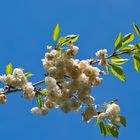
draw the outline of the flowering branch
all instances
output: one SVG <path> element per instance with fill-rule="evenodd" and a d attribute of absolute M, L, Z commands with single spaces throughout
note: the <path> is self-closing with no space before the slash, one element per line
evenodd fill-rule
<path fill-rule="evenodd" d="M 48 46 L 45 55 L 44 59 L 42 59 L 42 63 L 44 68 L 48 73 L 43 80 L 40 81 L 33 84 L 28 81 L 28 77 L 33 75 L 30 73 L 24 73 L 22 68 L 15 68 L 14 71 L 11 63 L 6 66 L 6 74 L 1 76 L 0 77 L 0 81 L 7 85 L 5 87 L 0 89 L 0 103 L 4 104 L 7 100 L 6 95 L 12 93 L 23 91 L 23 98 L 30 100 L 36 98 L 38 105 L 37 107 L 33 107 L 30 111 L 34 114 L 45 115 L 53 108 L 60 108 L 62 112 L 66 113 L 71 112 L 82 112 L 82 121 L 89 122 L 95 118 L 95 125 L 99 125 L 102 134 L 105 136 L 108 134 L 114 137 L 118 137 L 119 132 L 118 132 L 120 123 L 121 124 L 126 127 L 126 121 L 124 117 L 120 115 L 120 108 L 117 104 L 115 100 L 99 105 L 95 104 L 95 100 L 91 92 L 92 87 L 94 87 L 98 85 L 102 82 L 103 78 L 100 78 L 101 74 L 109 73 L 109 69 L 113 75 L 120 79 L 120 80 L 125 81 L 125 75 L 121 66 L 129 60 L 121 57 L 124 54 L 129 54 L 133 60 L 136 71 L 140 72 L 140 43 L 134 44 L 128 44 L 134 40 L 134 33 L 130 33 L 122 37 L 119 33 L 114 43 L 114 51 L 111 55 L 107 55 L 107 49 L 97 51 L 96 54 L 97 59 L 95 58 L 84 60 L 74 59 L 76 53 L 77 55 L 79 48 L 73 44 L 79 37 L 79 35 L 70 35 L 63 37 L 58 38 L 60 29 L 58 23 L 54 29 L 53 38 L 55 44 L 54 49 L 52 46 Z M 133 24 L 135 30 L 137 35 L 140 36 L 140 31 L 137 25 Z M 97 64 L 106 68 L 102 72 L 98 67 L 94 67 L 93 64 Z M 45 83 L 47 85 L 46 88 L 42 89 L 40 85 Z M 67 48 L 63 49 L 65 45 Z M 38 89 L 36 86 L 40 86 Z"/>
<path fill-rule="evenodd" d="M 5 92 L 2 93 L 4 94 L 15 93 L 16 92 L 23 91 L 22 88 L 17 88 L 19 89 L 8 90 Z M 34 87 L 42 84 L 45 83 L 45 80 L 42 80 L 33 84 Z"/>

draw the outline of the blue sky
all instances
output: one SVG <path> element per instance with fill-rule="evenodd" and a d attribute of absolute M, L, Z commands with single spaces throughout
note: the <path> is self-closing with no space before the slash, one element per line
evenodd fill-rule
<path fill-rule="evenodd" d="M 3 74 L 5 70 L 5 65 L 11 62 L 16 67 L 21 67 L 28 71 L 32 72 L 35 76 L 29 79 L 34 82 L 41 80 L 43 78 L 44 70 L 40 61 L 44 56 L 47 44 L 52 44 L 52 31 L 54 26 L 59 23 L 61 27 L 61 35 L 74 34 L 80 34 L 80 38 L 76 44 L 80 47 L 80 51 L 77 57 L 83 59 L 94 56 L 95 52 L 100 49 L 105 48 L 111 53 L 113 50 L 113 43 L 116 36 L 119 32 L 128 33 L 133 30 L 132 23 L 135 22 L 140 26 L 140 8 L 139 10 L 140 0 L 69 0 L 71 1 L 63 0 L 0 0 L 0 73 Z M 30 139 L 38 140 L 42 140 L 46 139 L 51 140 L 86 140 L 102 140 L 106 139 L 111 140 L 114 139 L 108 136 L 104 138 L 100 133 L 99 129 L 94 127 L 92 122 L 88 124 L 82 122 L 80 113 L 63 114 L 60 110 L 52 110 L 46 117 L 34 116 L 30 113 L 30 109 L 34 104 L 25 100 L 21 97 L 21 93 L 14 94 L 8 95 L 8 101 L 6 105 L 0 105 L 0 139 L 3 140 L 32 140 Z M 118 98 L 121 106 L 121 112 L 127 119 L 127 128 L 121 128 L 120 133 L 119 140 L 125 140 L 138 139 L 140 130 L 139 126 L 140 124 L 139 118 L 140 112 L 139 106 L 140 90 L 139 84 L 140 74 L 135 72 L 133 68 L 133 64 L 131 61 L 127 64 L 126 64 L 124 69 L 127 75 L 127 79 L 126 83 L 121 82 L 111 75 L 104 77 L 104 81 L 100 86 L 93 89 L 93 94 L 96 99 L 96 103 L 103 103 L 103 102 Z"/>

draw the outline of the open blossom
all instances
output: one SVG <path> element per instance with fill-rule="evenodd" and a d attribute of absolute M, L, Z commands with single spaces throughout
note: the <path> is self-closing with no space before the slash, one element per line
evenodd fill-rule
<path fill-rule="evenodd" d="M 107 50 L 105 49 L 101 50 L 103 49 L 100 50 L 96 52 L 96 56 L 103 58 L 105 58 L 107 55 Z"/>
<path fill-rule="evenodd" d="M 90 122 L 91 119 L 97 115 L 97 113 L 94 105 L 91 106 L 90 106 L 82 113 L 82 117 L 83 121 Z"/>
<path fill-rule="evenodd" d="M 86 75 L 90 77 L 90 76 L 95 77 L 97 77 L 98 76 L 100 71 L 99 68 L 95 67 L 92 67 L 90 64 L 87 68 L 86 66 L 85 73 Z"/>
<path fill-rule="evenodd" d="M 43 106 L 43 107 L 38 108 L 40 107 L 33 107 L 31 110 L 32 114 L 40 115 L 44 115 L 48 114 L 49 109 L 48 108 Z"/>
<path fill-rule="evenodd" d="M 107 118 L 107 114 L 104 112 L 100 113 L 98 116 L 98 120 L 103 120 Z"/>
<path fill-rule="evenodd" d="M 52 86 L 52 88 L 56 86 L 56 80 L 52 77 L 48 76 L 45 78 L 45 82 L 48 86 L 49 87 L 51 88 Z"/>
<path fill-rule="evenodd" d="M 18 87 L 19 85 L 19 87 L 23 85 L 27 82 L 27 79 L 24 74 L 22 70 L 18 68 L 15 68 L 13 72 L 13 74 L 4 75 L 0 76 L 0 81 L 14 87 Z"/>
<path fill-rule="evenodd" d="M 15 68 L 13 72 L 13 76 L 16 77 L 21 77 L 19 76 L 24 77 L 24 75 L 23 70 L 19 69 L 20 68 Z"/>
<path fill-rule="evenodd" d="M 22 88 L 24 92 L 23 96 L 27 99 L 30 99 L 34 98 L 35 94 L 34 87 L 31 82 L 30 82 L 26 83 L 26 84 L 22 86 Z"/>
<path fill-rule="evenodd" d="M 120 111 L 120 107 L 116 104 L 115 103 L 107 105 L 106 113 L 109 114 L 114 114 L 114 115 L 119 113 Z"/>
<path fill-rule="evenodd" d="M 120 113 L 120 108 L 117 104 L 113 103 L 115 104 L 107 104 L 106 107 L 107 107 L 106 111 L 107 117 L 110 119 L 108 120 L 112 120 L 110 121 L 116 124 L 118 124 L 120 122 L 119 111 Z"/>

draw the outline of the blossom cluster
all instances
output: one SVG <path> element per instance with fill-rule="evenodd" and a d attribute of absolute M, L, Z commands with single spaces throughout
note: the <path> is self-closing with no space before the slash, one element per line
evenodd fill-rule
<path fill-rule="evenodd" d="M 78 47 L 73 45 L 74 44 L 70 44 L 68 48 L 63 51 L 60 49 L 54 49 L 50 46 L 49 46 L 44 58 L 42 61 L 44 67 L 48 74 L 45 78 L 45 82 L 47 86 L 48 95 L 44 100 L 43 108 L 38 108 L 36 107 L 31 110 L 33 114 L 44 114 L 48 113 L 48 110 L 54 107 L 60 107 L 62 111 L 66 113 L 70 111 L 75 112 L 80 110 L 83 106 L 85 107 L 86 105 L 86 109 L 82 112 L 82 116 L 83 120 L 89 122 L 92 118 L 97 116 L 96 106 L 95 106 L 94 102 L 94 98 L 91 94 L 91 88 L 101 83 L 102 79 L 102 78 L 99 77 L 100 73 L 100 69 L 91 65 L 90 64 L 90 60 L 84 60 L 74 59 L 74 57 L 78 52 L 79 48 Z M 44 110 L 46 107 L 46 112 L 41 110 Z"/>
<path fill-rule="evenodd" d="M 23 97 L 27 99 L 31 99 L 35 96 L 34 87 L 30 81 L 29 83 L 25 74 L 24 74 L 22 69 L 18 68 L 16 68 L 14 69 L 12 74 L 4 75 L 0 76 L 0 81 L 8 85 L 10 89 L 11 88 L 21 88 L 23 91 L 24 92 Z M 6 98 L 5 94 L 4 96 L 4 91 L 1 90 L 0 95 L 0 101 L 1 103 L 5 103 L 7 101 L 5 100 L 4 102 L 4 99 L 1 99 L 5 97 Z"/>
<path fill-rule="evenodd" d="M 99 114 L 98 119 L 101 120 L 108 119 L 114 124 L 119 124 L 120 122 L 119 111 L 120 113 L 120 108 L 117 104 L 113 103 L 114 104 L 106 104 L 104 105 L 106 109 L 106 111 Z"/>

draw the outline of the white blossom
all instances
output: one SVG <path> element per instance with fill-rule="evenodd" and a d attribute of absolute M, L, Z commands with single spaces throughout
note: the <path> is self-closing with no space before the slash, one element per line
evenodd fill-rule
<path fill-rule="evenodd" d="M 99 120 L 103 120 L 107 118 L 107 114 L 104 112 L 103 112 L 99 114 L 98 117 Z"/>
<path fill-rule="evenodd" d="M 96 52 L 96 56 L 103 58 L 105 58 L 107 55 L 107 50 L 106 49 L 102 49 Z"/>
<path fill-rule="evenodd" d="M 49 114 L 48 113 L 49 109 L 48 108 L 43 106 L 44 107 L 33 107 L 31 110 L 32 114 L 43 115 Z"/>

